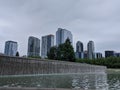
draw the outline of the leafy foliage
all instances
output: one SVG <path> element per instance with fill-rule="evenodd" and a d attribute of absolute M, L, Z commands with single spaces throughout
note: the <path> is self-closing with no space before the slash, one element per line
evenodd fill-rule
<path fill-rule="evenodd" d="M 16 56 L 19 57 L 19 52 L 18 53 L 17 51 Z"/>
<path fill-rule="evenodd" d="M 48 54 L 47 52 L 47 55 L 49 59 L 53 59 L 53 60 L 57 59 L 57 47 L 55 45 L 53 48 L 52 46 L 50 50 Z"/>
<path fill-rule="evenodd" d="M 37 59 L 41 59 L 41 57 L 39 56 L 30 56 L 27 58 L 35 59 L 33 58 Z"/>
<path fill-rule="evenodd" d="M 74 62 L 75 60 L 75 56 L 73 46 L 71 44 L 70 40 L 68 39 L 67 38 L 64 44 L 61 44 L 57 47 L 52 47 L 48 53 L 48 58 L 51 59 L 55 59 L 59 60 L 68 61 Z"/>
<path fill-rule="evenodd" d="M 104 58 L 91 60 L 87 59 L 77 59 L 76 62 L 85 63 L 89 64 L 98 65 L 107 66 L 107 68 L 120 68 L 120 58 L 118 57 L 111 57 L 107 58 Z"/>

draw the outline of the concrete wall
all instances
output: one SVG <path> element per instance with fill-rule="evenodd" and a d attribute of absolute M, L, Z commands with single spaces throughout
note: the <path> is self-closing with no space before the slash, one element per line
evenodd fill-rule
<path fill-rule="evenodd" d="M 0 57 L 0 75 L 19 75 L 34 74 L 51 74 L 66 73 L 90 73 L 88 72 L 95 73 L 97 72 L 101 73 L 105 73 L 106 69 L 107 68 L 103 66 L 99 66 L 84 64 L 69 62 L 61 61 L 53 60 L 49 60 L 33 59 L 21 58 L 17 57 L 1 56 Z"/>

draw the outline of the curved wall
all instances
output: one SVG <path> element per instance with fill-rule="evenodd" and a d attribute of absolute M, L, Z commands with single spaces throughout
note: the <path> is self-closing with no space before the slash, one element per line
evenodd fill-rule
<path fill-rule="evenodd" d="M 104 66 L 100 66 L 85 64 L 77 63 L 69 62 L 61 61 L 53 60 L 49 60 L 33 59 L 24 58 L 14 57 L 4 56 L 0 56 L 0 75 L 20 75 L 35 74 L 54 74 L 69 73 L 105 73 L 106 71 L 106 67 Z"/>

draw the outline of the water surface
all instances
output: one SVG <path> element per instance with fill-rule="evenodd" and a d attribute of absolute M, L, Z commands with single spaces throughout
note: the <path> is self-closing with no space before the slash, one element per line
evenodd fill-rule
<path fill-rule="evenodd" d="M 21 75 L 5 76 L 0 76 L 0 87 L 29 87 L 46 88 L 76 88 L 86 90 L 92 89 L 93 90 L 120 90 L 120 72 L 116 71 L 118 72 L 109 71 L 109 73 L 89 73 L 73 74 L 51 74 L 47 75 L 49 74 L 31 75 Z"/>
<path fill-rule="evenodd" d="M 85 73 L 83 74 L 64 74 L 46 75 L 48 74 L 44 75 L 31 75 L 21 76 L 23 75 L 15 76 L 1 76 L 0 79 L 0 86 L 3 87 L 30 87 L 47 88 L 76 88 L 88 90 L 88 89 L 103 90 L 107 90 L 108 87 L 107 82 L 107 75 L 105 74 L 87 74 L 89 73 L 85 74 Z"/>

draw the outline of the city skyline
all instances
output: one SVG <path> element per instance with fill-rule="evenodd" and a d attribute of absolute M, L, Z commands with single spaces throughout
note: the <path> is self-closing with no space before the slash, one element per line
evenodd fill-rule
<path fill-rule="evenodd" d="M 0 48 L 0 52 L 4 52 L 5 41 L 12 40 L 18 42 L 19 46 L 18 51 L 21 52 L 20 55 L 26 55 L 27 53 L 27 45 L 28 43 L 27 38 L 30 36 L 34 36 L 40 38 L 43 36 L 51 33 L 55 35 L 55 33 L 59 27 L 64 28 L 72 32 L 73 36 L 73 45 L 76 51 L 76 48 L 75 46 L 77 41 L 81 41 L 84 43 L 85 49 L 86 51 L 87 47 L 86 48 L 87 42 L 91 40 L 95 42 L 96 51 L 104 53 L 105 50 L 109 50 L 120 51 L 120 43 L 118 39 L 120 35 L 119 29 L 120 27 L 119 23 L 120 21 L 119 10 L 120 6 L 119 5 L 120 1 L 118 0 L 89 0 L 86 1 L 82 0 L 77 0 L 75 1 L 71 0 L 67 0 L 63 2 L 59 0 L 50 0 L 52 1 L 46 0 L 1 0 L 0 3 L 1 10 L 0 19 Z"/>
<path fill-rule="evenodd" d="M 34 38 L 34 39 L 38 39 L 39 40 L 39 45 L 36 45 L 39 46 L 40 50 L 39 50 L 39 56 L 41 56 L 42 57 L 42 51 L 45 52 L 43 58 L 45 58 L 47 54 L 45 54 L 47 49 L 46 49 L 43 51 L 43 49 L 42 49 L 43 47 L 42 47 L 43 45 L 42 44 L 46 44 L 45 46 L 47 45 L 48 46 L 47 43 L 43 43 L 43 38 L 46 38 L 46 39 L 44 39 L 45 42 L 47 40 L 48 41 L 47 39 L 48 39 L 49 36 L 53 36 L 53 38 L 50 39 L 54 39 L 52 40 L 53 43 L 51 43 L 52 44 L 52 46 L 57 46 L 57 43 L 54 43 L 55 41 L 57 41 L 57 38 L 54 38 L 54 36 L 56 37 L 57 36 L 57 34 L 56 35 L 50 34 L 48 35 L 41 36 L 41 39 L 34 36 L 30 36 L 28 38 L 30 38 L 28 39 L 27 54 L 21 55 L 21 56 L 24 56 L 25 55 L 26 56 L 26 55 L 29 56 L 28 53 L 29 51 L 28 50 L 29 50 L 29 39 Z M 88 48 L 89 47 L 89 43 L 92 42 L 94 43 L 94 41 L 91 40 L 87 42 L 87 45 L 84 44 L 84 43 L 81 42 L 81 41 L 77 41 L 76 44 L 79 42 L 79 43 L 82 43 L 83 46 L 83 53 L 84 51 L 89 51 L 89 48 Z M 100 54 L 100 53 L 103 55 L 103 57 L 105 57 L 105 51 L 113 51 L 119 54 L 119 52 L 112 49 L 107 49 L 103 51 L 103 53 L 96 51 L 95 49 L 94 52 L 96 52 L 96 54 Z M 74 52 L 76 52 L 77 51 L 77 47 L 75 48 L 72 44 L 73 48 L 74 48 Z M 16 41 L 13 41 L 13 40 L 8 40 L 8 41 L 5 41 L 5 44 L 6 44 L 6 42 L 12 41 L 11 42 L 16 42 Z M 57 32 L 59 29 L 65 30 L 66 31 L 66 29 L 58 28 L 58 30 L 56 31 Z M 67 30 L 68 32 L 70 32 L 73 38 L 73 35 L 72 35 L 71 31 Z M 4 54 L 5 54 L 5 47 L 7 46 L 5 45 L 5 47 L 4 47 Z M 88 54 L 88 58 L 90 58 Z M 87 47 L 87 48 L 84 48 L 84 47 Z M 51 47 L 50 45 L 49 47 Z M 17 42 L 17 43 L 19 43 Z M 94 47 L 94 45 L 93 46 Z M 35 56 L 33 55 L 33 56 Z M 62 33 L 63 34 L 63 33 Z M 40 42 L 41 41 L 41 42 Z M 73 41 L 72 41 L 73 42 Z M 49 42 L 50 43 L 50 42 Z M 62 43 L 61 44 L 62 44 Z M 18 47 L 17 47 L 18 48 Z M 49 48 L 50 49 L 50 48 Z M 19 51 L 18 51 L 19 52 Z M 3 53 L 3 52 L 2 52 Z"/>

